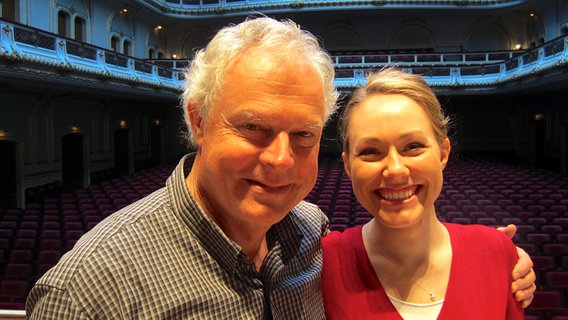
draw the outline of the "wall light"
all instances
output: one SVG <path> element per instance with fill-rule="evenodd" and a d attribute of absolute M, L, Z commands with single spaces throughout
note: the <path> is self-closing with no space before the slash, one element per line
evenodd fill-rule
<path fill-rule="evenodd" d="M 76 125 L 71 125 L 71 129 L 70 127 L 72 133 L 77 133 L 81 131 L 80 127 Z"/>
<path fill-rule="evenodd" d="M 8 131 L 4 129 L 0 129 L 0 139 L 5 138 L 7 138 L 9 135 Z"/>
<path fill-rule="evenodd" d="M 121 120 L 120 123 L 120 128 L 127 128 L 127 122 L 125 120 Z"/>
<path fill-rule="evenodd" d="M 521 44 L 516 44 L 515 46 L 515 50 L 517 50 L 521 49 Z"/>

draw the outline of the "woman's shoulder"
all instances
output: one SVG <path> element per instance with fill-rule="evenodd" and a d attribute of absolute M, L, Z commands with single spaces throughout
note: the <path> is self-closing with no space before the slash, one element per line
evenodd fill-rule
<path fill-rule="evenodd" d="M 352 242 L 352 241 L 358 237 L 360 238 L 361 236 L 362 225 L 352 227 L 348 228 L 342 231 L 330 231 L 327 235 L 323 237 L 322 244 L 325 246 L 329 246 L 333 245 L 334 246 Z"/>
<path fill-rule="evenodd" d="M 512 241 L 505 233 L 498 230 L 494 227 L 476 224 L 472 225 L 464 225 L 448 223 L 444 223 L 449 233 L 452 240 L 452 246 L 455 247 L 459 246 L 463 249 L 467 248 L 471 249 L 474 248 L 480 250 L 485 250 L 489 249 L 492 251 L 497 251 L 501 250 L 510 251 L 515 247 Z"/>
<path fill-rule="evenodd" d="M 444 223 L 444 224 L 450 233 L 458 234 L 461 236 L 466 236 L 478 238 L 483 236 L 484 237 L 497 238 L 501 238 L 503 237 L 508 238 L 506 234 L 498 230 L 494 227 L 484 225 L 476 224 L 466 225 L 451 223 Z"/>

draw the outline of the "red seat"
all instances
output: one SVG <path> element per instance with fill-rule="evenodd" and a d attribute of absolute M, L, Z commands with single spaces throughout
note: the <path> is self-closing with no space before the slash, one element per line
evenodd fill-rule
<path fill-rule="evenodd" d="M 59 250 L 43 250 L 39 252 L 38 261 L 41 264 L 51 264 L 55 265 L 59 260 L 61 256 L 61 251 Z"/>
<path fill-rule="evenodd" d="M 14 243 L 14 248 L 17 249 L 35 249 L 36 247 L 36 240 L 31 238 L 23 238 L 21 239 L 16 239 Z"/>
<path fill-rule="evenodd" d="M 556 266 L 554 257 L 550 256 L 532 256 L 531 258 L 533 262 L 535 271 L 536 270 L 550 270 L 555 268 Z"/>
<path fill-rule="evenodd" d="M 548 286 L 555 287 L 568 287 L 568 271 L 550 271 L 545 274 L 546 279 L 546 283 Z"/>
<path fill-rule="evenodd" d="M 41 239 L 40 242 L 40 248 L 43 250 L 58 250 L 62 248 L 62 244 L 60 239 Z"/>
<path fill-rule="evenodd" d="M 30 249 L 13 249 L 15 250 L 11 250 L 10 254 L 10 258 L 9 258 L 11 262 L 32 262 L 34 258 L 34 251 Z"/>
<path fill-rule="evenodd" d="M 557 291 L 538 291 L 538 290 L 534 292 L 534 296 L 533 300 L 528 308 L 535 310 L 562 310 L 561 303 L 561 294 Z"/>
<path fill-rule="evenodd" d="M 546 243 L 542 245 L 542 249 L 544 253 L 549 255 L 556 256 L 564 256 L 568 254 L 568 244 L 564 243 Z"/>
<path fill-rule="evenodd" d="M 527 241 L 532 242 L 530 243 L 535 243 L 539 245 L 546 242 L 550 242 L 551 240 L 551 236 L 550 234 L 542 233 L 528 233 L 526 237 Z"/>
<path fill-rule="evenodd" d="M 7 263 L 4 272 L 4 279 L 9 279 L 10 278 L 16 280 L 29 280 L 32 276 L 32 263 Z"/>
<path fill-rule="evenodd" d="M 24 302 L 28 292 L 29 281 L 25 280 L 3 280 L 0 284 L 0 300 L 7 302 Z"/>

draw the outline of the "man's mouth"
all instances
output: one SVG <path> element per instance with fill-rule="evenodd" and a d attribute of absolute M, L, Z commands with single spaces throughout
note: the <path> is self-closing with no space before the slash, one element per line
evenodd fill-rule
<path fill-rule="evenodd" d="M 271 192 L 278 192 L 287 191 L 291 185 L 291 184 L 278 185 L 274 184 L 269 185 L 267 184 L 262 183 L 256 180 L 252 180 L 248 179 L 249 184 L 260 187 L 261 188 L 266 191 Z"/>

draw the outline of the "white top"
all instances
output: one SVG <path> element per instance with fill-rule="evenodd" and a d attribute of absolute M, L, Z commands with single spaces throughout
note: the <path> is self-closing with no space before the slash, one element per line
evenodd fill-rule
<path fill-rule="evenodd" d="M 443 305 L 444 299 L 430 303 L 425 304 L 421 304 L 411 303 L 397 299 L 389 295 L 388 297 L 404 320 L 433 320 L 437 319 Z"/>

